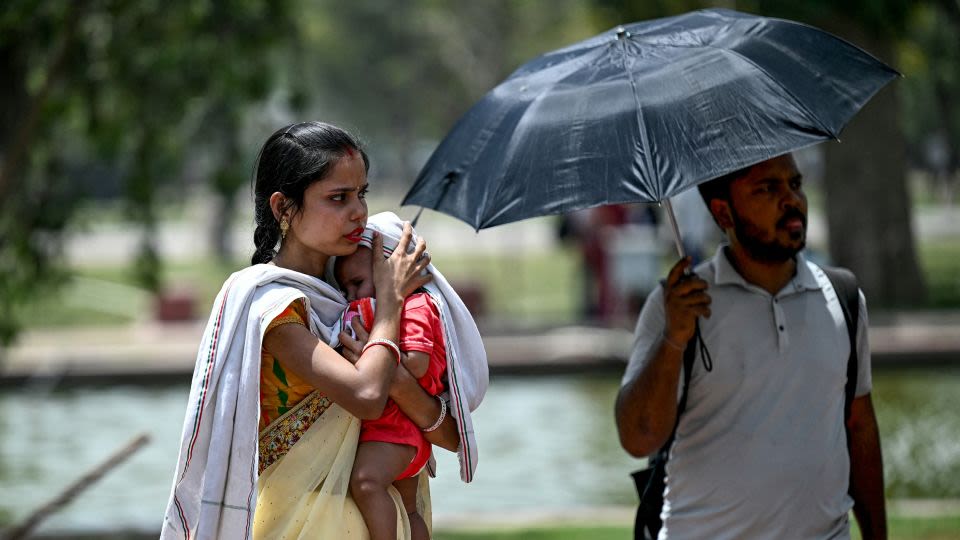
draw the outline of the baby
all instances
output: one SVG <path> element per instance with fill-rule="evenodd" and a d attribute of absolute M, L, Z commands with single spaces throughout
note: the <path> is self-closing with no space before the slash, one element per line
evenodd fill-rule
<path fill-rule="evenodd" d="M 429 533 L 425 522 L 417 510 L 418 475 L 430 458 L 431 447 L 418 426 L 405 416 L 393 400 L 388 400 L 382 417 L 362 423 L 359 444 L 350 481 L 350 491 L 365 520 L 372 540 L 396 538 L 397 524 L 393 503 L 387 489 L 392 483 L 400 494 L 409 518 L 413 540 L 429 540 Z M 439 310 L 429 294 L 418 291 L 407 297 L 402 311 L 398 345 L 403 353 L 402 364 L 429 394 L 437 395 L 445 390 L 447 356 L 443 325 Z M 343 328 L 362 323 L 369 332 L 373 321 L 373 297 L 375 293 L 372 268 L 372 250 L 362 245 L 351 255 L 337 258 L 334 264 L 334 276 L 350 303 L 343 317 Z"/>

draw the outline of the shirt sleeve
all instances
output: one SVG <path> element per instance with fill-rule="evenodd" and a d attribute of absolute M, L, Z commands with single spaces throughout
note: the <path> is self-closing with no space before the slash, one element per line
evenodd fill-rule
<path fill-rule="evenodd" d="M 869 324 L 865 297 L 861 289 L 859 293 L 858 311 L 859 309 L 857 334 L 856 338 L 858 363 L 857 366 L 857 385 L 855 395 L 857 398 L 863 396 L 871 392 L 872 386 L 871 357 L 868 332 Z"/>
<path fill-rule="evenodd" d="M 433 320 L 438 317 L 431 308 L 432 301 L 412 301 L 408 300 L 405 304 L 401 317 L 399 334 L 400 338 L 399 346 L 401 350 L 408 352 L 417 351 L 429 354 L 433 353 L 435 337 Z"/>
<path fill-rule="evenodd" d="M 662 333 L 665 327 L 665 317 L 662 286 L 658 286 L 647 298 L 639 316 L 634 334 L 634 342 L 628 364 L 621 382 L 621 386 L 625 385 L 641 371 L 645 364 L 652 349 L 658 345 Z"/>
<path fill-rule="evenodd" d="M 302 326 L 306 326 L 306 310 L 305 305 L 302 299 L 297 299 L 292 302 L 279 314 L 271 321 L 264 333 L 265 335 L 275 328 L 285 324 L 298 324 Z"/>

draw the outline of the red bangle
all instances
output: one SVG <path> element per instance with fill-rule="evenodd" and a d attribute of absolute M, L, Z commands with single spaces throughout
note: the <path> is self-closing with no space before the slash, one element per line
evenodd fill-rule
<path fill-rule="evenodd" d="M 398 366 L 401 361 L 401 352 L 397 344 L 391 340 L 384 338 L 377 338 L 366 343 L 361 352 L 361 356 L 370 348 L 378 345 L 386 347 L 392 350 L 395 354 Z"/>

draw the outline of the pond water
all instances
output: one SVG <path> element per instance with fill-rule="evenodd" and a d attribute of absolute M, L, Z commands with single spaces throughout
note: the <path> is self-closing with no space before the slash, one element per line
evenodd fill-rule
<path fill-rule="evenodd" d="M 18 521 L 130 439 L 146 431 L 153 441 L 45 523 L 42 530 L 158 529 L 170 487 L 188 389 L 185 384 L 156 388 L 122 386 L 78 388 L 52 392 L 38 386 L 0 392 L 0 524 Z M 438 450 L 439 476 L 432 484 L 436 519 L 476 512 L 532 510 L 561 511 L 574 508 L 633 504 L 636 500 L 628 473 L 643 463 L 626 455 L 619 447 L 612 419 L 612 405 L 619 380 L 614 376 L 502 377 L 493 379 L 485 402 L 475 416 L 481 454 L 475 482 L 466 486 L 460 482 L 455 454 Z M 874 398 L 881 426 L 889 497 L 960 498 L 960 370 L 941 371 L 891 371 L 875 373 Z"/>

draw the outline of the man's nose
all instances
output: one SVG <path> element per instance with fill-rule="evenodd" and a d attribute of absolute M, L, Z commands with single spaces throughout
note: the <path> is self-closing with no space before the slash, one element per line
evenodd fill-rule
<path fill-rule="evenodd" d="M 805 199 L 803 192 L 798 189 L 788 188 L 781 200 L 781 208 L 793 208 L 801 211 L 804 207 Z"/>

